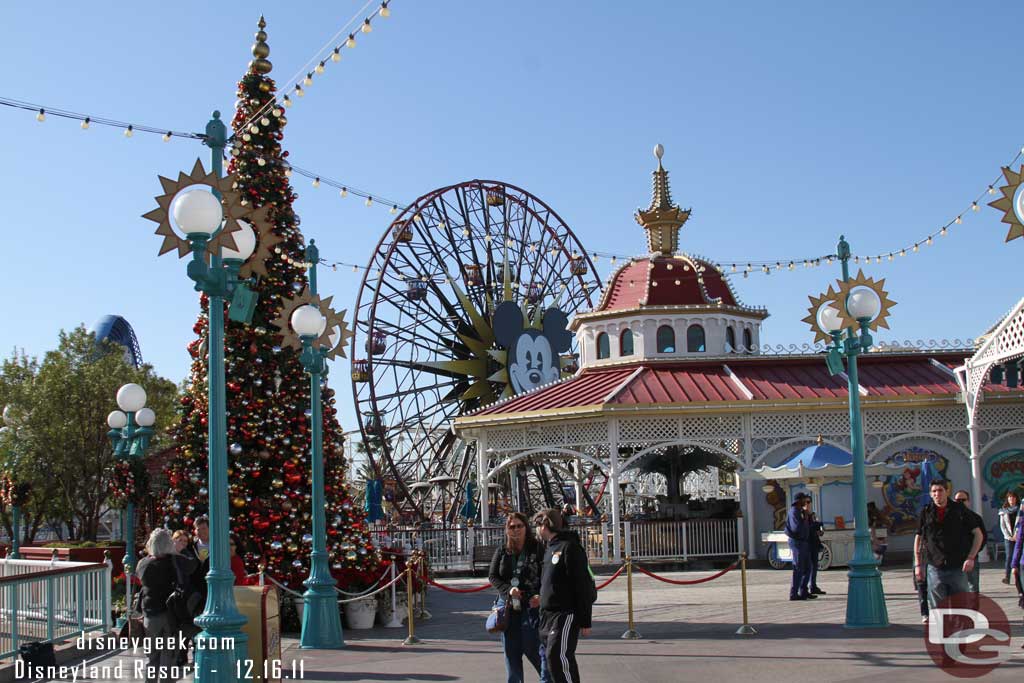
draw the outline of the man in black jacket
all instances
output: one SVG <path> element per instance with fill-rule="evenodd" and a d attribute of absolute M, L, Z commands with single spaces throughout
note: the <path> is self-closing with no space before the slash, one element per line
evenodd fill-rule
<path fill-rule="evenodd" d="M 952 595 L 969 591 L 967 576 L 974 570 L 977 555 L 981 548 L 984 535 L 977 516 L 961 503 L 949 498 L 947 484 L 943 479 L 931 482 L 929 491 L 932 502 L 927 505 L 922 512 L 914 545 L 915 555 L 915 578 L 920 582 L 927 581 L 930 608 L 935 609 L 938 604 Z"/>
<path fill-rule="evenodd" d="M 575 652 L 579 636 L 590 636 L 592 609 L 591 578 L 585 551 L 576 533 L 563 528 L 562 515 L 557 509 L 549 508 L 538 513 L 533 520 L 539 538 L 547 544 L 542 568 L 540 600 L 541 618 L 541 638 L 545 642 L 548 667 L 555 683 L 579 683 L 580 677 Z"/>

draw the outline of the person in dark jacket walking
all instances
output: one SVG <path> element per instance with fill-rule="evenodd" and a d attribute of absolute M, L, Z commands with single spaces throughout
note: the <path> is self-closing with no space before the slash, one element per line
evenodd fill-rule
<path fill-rule="evenodd" d="M 178 638 L 179 626 L 166 604 L 178 581 L 178 576 L 188 577 L 195 568 L 190 561 L 175 552 L 174 542 L 169 531 L 159 527 L 152 532 L 146 544 L 147 556 L 140 561 L 136 570 L 141 582 L 140 602 L 144 617 L 145 634 L 149 644 L 148 665 L 146 672 L 146 681 L 169 681 L 178 679 L 172 672 L 177 670 L 179 652 L 176 646 Z"/>
<path fill-rule="evenodd" d="M 1006 584 L 1010 584 L 1011 571 L 1014 566 L 1012 560 L 1015 553 L 1018 538 L 1017 533 L 1017 520 L 1020 509 L 1020 502 L 1018 492 L 1011 490 L 1005 494 L 1005 504 L 999 511 L 1000 529 L 1003 537 L 1005 560 L 1005 576 L 1002 582 Z"/>
<path fill-rule="evenodd" d="M 549 508 L 537 513 L 533 520 L 539 538 L 547 544 L 542 567 L 540 599 L 541 621 L 541 637 L 546 646 L 546 660 L 554 683 L 580 683 L 580 677 L 575 652 L 579 636 L 587 637 L 591 634 L 592 596 L 591 576 L 585 551 L 576 532 L 564 529 L 561 514 L 557 509 Z"/>
<path fill-rule="evenodd" d="M 524 671 L 522 658 L 524 654 L 538 673 L 542 683 L 549 683 L 550 677 L 547 670 L 545 652 L 539 637 L 541 573 L 544 548 L 535 538 L 526 516 L 519 512 L 512 512 L 505 523 L 506 543 L 497 549 L 492 559 L 488 579 L 498 594 L 498 601 L 505 606 L 508 620 L 502 639 L 508 683 L 524 683 Z"/>
<path fill-rule="evenodd" d="M 915 557 L 915 576 L 919 582 L 927 579 L 930 609 L 935 609 L 938 604 L 952 595 L 969 591 L 966 575 L 973 571 L 977 555 L 981 548 L 984 534 L 978 523 L 978 518 L 961 503 L 949 499 L 947 481 L 937 479 L 930 484 L 929 492 L 932 502 L 925 506 L 920 518 L 919 529 L 914 541 Z"/>
<path fill-rule="evenodd" d="M 810 500 L 809 496 L 801 492 L 796 495 L 787 516 L 785 529 L 793 559 L 793 571 L 790 594 L 790 600 L 799 600 L 816 599 L 816 595 L 808 591 L 808 584 L 810 577 L 810 566 L 812 553 L 809 521 L 806 509 Z"/>

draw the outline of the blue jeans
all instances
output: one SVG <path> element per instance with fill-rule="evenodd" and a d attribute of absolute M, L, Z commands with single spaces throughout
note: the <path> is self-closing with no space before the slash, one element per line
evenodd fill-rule
<path fill-rule="evenodd" d="M 810 579 L 811 569 L 811 557 L 812 553 L 809 544 L 790 541 L 789 543 L 793 558 L 793 570 L 790 597 L 808 594 L 808 583 Z"/>
<path fill-rule="evenodd" d="M 550 683 L 550 676 L 546 662 L 545 652 L 539 637 L 539 614 L 537 609 L 525 611 L 510 610 L 507 628 L 502 634 L 502 640 L 508 683 L 524 683 L 524 670 L 522 658 L 525 655 L 539 675 L 541 683 Z"/>
<path fill-rule="evenodd" d="M 1015 542 L 1010 540 L 1004 540 L 1005 564 L 1005 577 L 1008 581 L 1010 579 L 1012 567 L 1012 560 L 1015 549 Z"/>
<path fill-rule="evenodd" d="M 808 585 L 810 590 L 818 589 L 817 583 L 818 563 L 819 554 L 822 546 L 820 545 L 812 545 L 810 551 L 810 558 L 808 572 Z"/>
<path fill-rule="evenodd" d="M 967 576 L 960 568 L 942 569 L 928 563 L 927 568 L 928 604 L 932 610 L 945 599 L 953 595 L 969 591 Z"/>

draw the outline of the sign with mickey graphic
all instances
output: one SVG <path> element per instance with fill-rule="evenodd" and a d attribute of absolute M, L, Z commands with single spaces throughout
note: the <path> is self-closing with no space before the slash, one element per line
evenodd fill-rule
<path fill-rule="evenodd" d="M 568 316 L 558 308 L 548 308 L 543 313 L 539 328 L 527 327 L 524 313 L 516 303 L 508 301 L 500 304 L 495 311 L 493 324 L 495 337 L 498 343 L 507 350 L 507 366 L 510 384 L 515 394 L 522 393 L 560 379 L 560 353 L 570 349 L 573 335 L 567 331 Z"/>

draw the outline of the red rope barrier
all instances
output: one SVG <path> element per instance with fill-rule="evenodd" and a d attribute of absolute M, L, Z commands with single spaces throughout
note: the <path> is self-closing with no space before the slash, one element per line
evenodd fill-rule
<path fill-rule="evenodd" d="M 694 585 L 710 581 L 718 578 L 736 568 L 738 563 L 734 563 L 716 574 L 704 578 L 693 580 L 673 580 L 658 576 L 639 565 L 635 564 L 634 567 L 643 573 L 655 579 L 669 584 L 678 585 Z"/>
<path fill-rule="evenodd" d="M 609 579 L 602 583 L 596 586 L 596 590 L 600 590 L 606 587 L 622 574 L 625 568 L 625 565 L 622 565 Z"/>
<path fill-rule="evenodd" d="M 478 592 L 492 588 L 492 587 L 489 583 L 476 588 L 466 589 L 460 589 L 442 585 L 431 579 L 426 580 L 430 585 L 452 593 L 473 593 Z"/>

